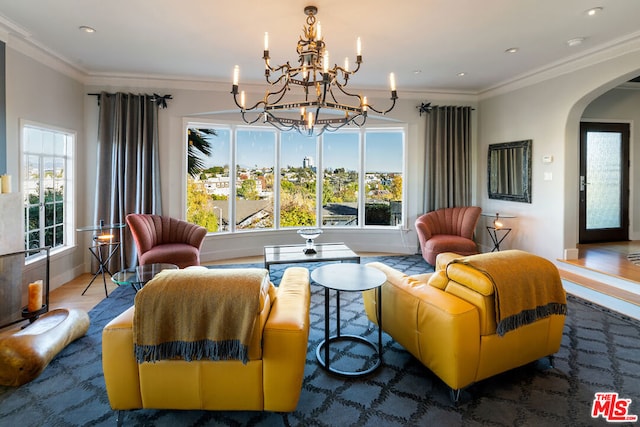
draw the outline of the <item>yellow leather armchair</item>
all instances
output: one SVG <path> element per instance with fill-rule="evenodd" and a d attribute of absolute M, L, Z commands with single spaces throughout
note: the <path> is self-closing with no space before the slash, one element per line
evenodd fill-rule
<path fill-rule="evenodd" d="M 457 401 L 462 389 L 476 382 L 556 353 L 561 345 L 565 314 L 552 314 L 499 335 L 497 331 L 495 292 L 493 283 L 487 275 L 464 263 L 452 262 L 462 256 L 451 253 L 443 253 L 437 257 L 435 273 L 409 276 L 379 262 L 367 264 L 386 273 L 387 280 L 382 289 L 382 328 L 452 389 L 452 400 Z M 520 251 L 504 251 L 490 254 L 467 256 L 464 260 L 472 260 L 476 257 L 506 261 L 512 263 L 515 274 L 529 274 L 527 266 L 546 265 L 543 281 L 560 281 L 558 270 L 552 263 L 537 256 Z M 376 292 L 366 291 L 364 297 L 365 309 L 370 320 L 376 323 Z M 561 302 L 566 302 L 564 291 L 560 283 Z"/>
<path fill-rule="evenodd" d="M 146 408 L 161 409 L 210 410 L 248 410 L 286 412 L 295 411 L 299 398 L 303 381 L 309 331 L 309 314 L 310 294 L 308 269 L 292 266 L 286 270 L 278 287 L 269 284 L 269 290 L 261 296 L 262 308 L 256 319 L 249 349 L 249 361 L 245 364 L 238 360 L 213 361 L 209 360 L 187 361 L 180 359 L 138 363 L 134 353 L 134 334 L 133 327 L 135 306 L 130 308 L 107 324 L 102 332 L 103 368 L 107 392 L 111 407 L 115 410 L 126 410 Z"/>

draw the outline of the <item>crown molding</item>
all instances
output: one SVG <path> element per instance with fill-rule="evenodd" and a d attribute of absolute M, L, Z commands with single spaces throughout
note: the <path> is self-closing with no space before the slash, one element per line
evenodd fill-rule
<path fill-rule="evenodd" d="M 604 44 L 602 44 L 578 54 L 534 70 L 498 85 L 489 88 L 478 92 L 480 100 L 489 98 L 510 92 L 586 68 L 595 65 L 608 61 L 633 52 L 640 51 L 640 31 Z"/>
<path fill-rule="evenodd" d="M 87 72 L 70 61 L 65 59 L 60 55 L 48 48 L 31 40 L 20 37 L 13 33 L 8 33 L 7 47 L 15 50 L 24 55 L 69 77 L 81 83 L 84 83 L 87 75 Z"/>
<path fill-rule="evenodd" d="M 151 88 L 225 91 L 229 90 L 230 83 L 204 79 L 195 79 L 190 76 L 177 76 L 109 73 L 92 73 L 44 45 L 34 40 L 27 30 L 0 15 L 0 38 L 11 48 L 87 86 Z M 531 71 L 497 85 L 477 91 L 468 91 L 410 88 L 398 93 L 403 99 L 422 99 L 426 97 L 437 99 L 458 100 L 464 102 L 475 102 L 513 91 L 592 66 L 640 50 L 640 31 L 605 44 L 600 45 L 568 58 Z M 372 88 L 360 88 L 377 97 L 385 97 L 388 91 Z M 264 89 L 257 83 L 243 85 L 250 91 Z"/>

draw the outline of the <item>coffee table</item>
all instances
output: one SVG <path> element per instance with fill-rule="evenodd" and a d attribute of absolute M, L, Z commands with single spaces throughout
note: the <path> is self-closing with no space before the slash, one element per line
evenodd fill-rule
<path fill-rule="evenodd" d="M 121 286 L 130 285 L 137 292 L 160 271 L 170 269 L 179 269 L 177 265 L 166 263 L 153 263 L 139 266 L 129 269 L 119 271 L 112 276 L 112 281 Z"/>
<path fill-rule="evenodd" d="M 366 375 L 374 371 L 381 366 L 382 358 L 382 286 L 386 280 L 386 275 L 382 272 L 373 268 L 353 263 L 345 263 L 343 264 L 331 264 L 316 268 L 311 274 L 312 280 L 325 288 L 325 338 L 317 347 L 316 356 L 321 366 L 330 372 L 344 377 L 358 377 Z M 363 337 L 349 334 L 341 334 L 340 325 L 340 291 L 361 292 L 372 289 L 377 289 L 377 307 L 376 314 L 378 326 L 378 342 L 377 346 Z M 337 341 L 349 341 L 366 345 L 372 349 L 375 362 L 366 369 L 350 371 L 338 369 L 330 366 L 330 343 Z M 336 304 L 336 318 L 337 326 L 335 335 L 330 336 L 330 297 L 329 293 L 330 289 L 335 290 L 337 295 Z"/>
<path fill-rule="evenodd" d="M 304 250 L 307 246 L 303 244 L 289 245 L 273 245 L 264 247 L 264 264 L 266 269 L 270 271 L 270 266 L 274 264 L 304 263 L 309 262 L 342 261 L 340 262 L 348 261 L 360 263 L 360 257 L 343 243 L 321 243 L 315 245 L 316 253 L 310 254 L 305 254 Z"/>

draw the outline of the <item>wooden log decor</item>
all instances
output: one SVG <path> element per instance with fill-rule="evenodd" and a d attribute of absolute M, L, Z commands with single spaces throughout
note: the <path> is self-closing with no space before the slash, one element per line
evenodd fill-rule
<path fill-rule="evenodd" d="M 55 309 L 43 315 L 37 320 L 20 331 L 10 335 L 0 338 L 0 385 L 9 386 L 19 386 L 31 381 L 41 374 L 55 356 L 70 343 L 82 336 L 87 332 L 90 323 L 88 314 L 82 310 L 74 309 Z"/>

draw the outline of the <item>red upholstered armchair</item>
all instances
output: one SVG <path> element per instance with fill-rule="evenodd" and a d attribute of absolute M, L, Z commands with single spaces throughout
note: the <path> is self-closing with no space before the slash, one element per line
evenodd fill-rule
<path fill-rule="evenodd" d="M 204 227 L 174 218 L 150 214 L 129 214 L 126 218 L 137 248 L 139 265 L 155 263 L 169 263 L 174 264 L 181 268 L 200 264 L 200 250 L 207 232 Z"/>
<path fill-rule="evenodd" d="M 452 252 L 462 255 L 472 255 L 478 253 L 477 246 L 473 239 L 474 232 L 481 212 L 481 207 L 469 206 L 471 207 L 462 207 L 444 208 L 429 212 L 417 218 L 415 224 L 423 257 L 428 263 L 435 266 L 437 254 L 444 252 Z"/>

